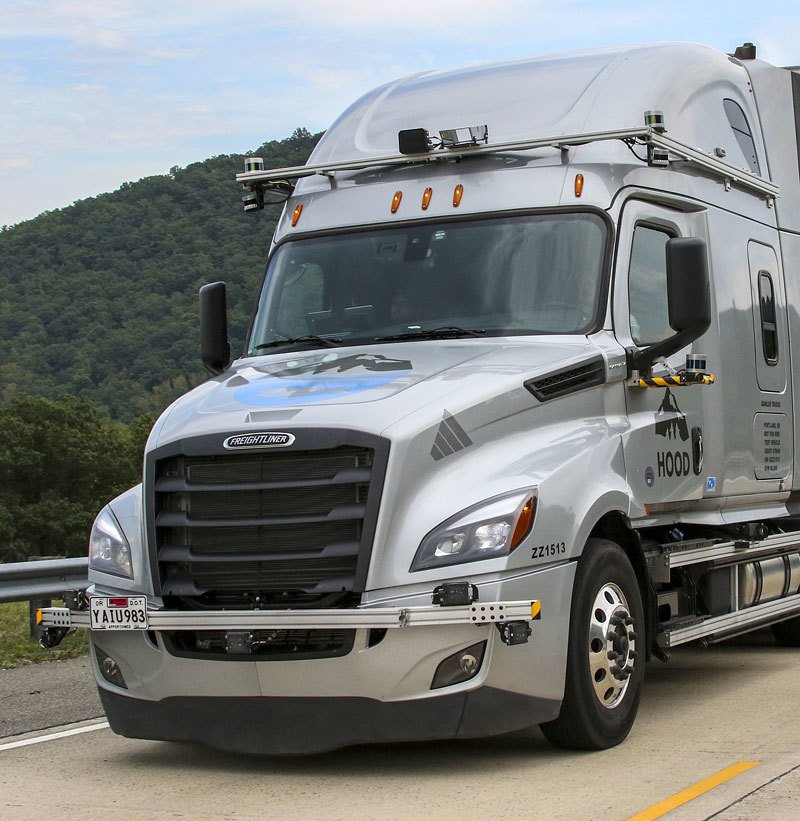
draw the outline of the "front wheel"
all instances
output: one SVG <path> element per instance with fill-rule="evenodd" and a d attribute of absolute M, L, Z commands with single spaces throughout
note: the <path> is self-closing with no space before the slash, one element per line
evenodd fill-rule
<path fill-rule="evenodd" d="M 590 539 L 578 564 L 573 595 L 568 648 L 565 693 L 559 716 L 540 727 L 551 744 L 561 747 L 596 750 L 609 748 L 623 741 L 631 729 L 637 712 L 643 684 L 645 653 L 645 625 L 641 594 L 634 570 L 623 550 L 615 543 L 602 539 Z"/>

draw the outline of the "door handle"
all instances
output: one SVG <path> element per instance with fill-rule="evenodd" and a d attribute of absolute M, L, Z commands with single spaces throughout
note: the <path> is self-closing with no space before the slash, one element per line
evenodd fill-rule
<path fill-rule="evenodd" d="M 702 427 L 693 427 L 691 432 L 693 463 L 693 471 L 695 475 L 699 475 L 702 470 L 704 458 L 704 453 Z"/>

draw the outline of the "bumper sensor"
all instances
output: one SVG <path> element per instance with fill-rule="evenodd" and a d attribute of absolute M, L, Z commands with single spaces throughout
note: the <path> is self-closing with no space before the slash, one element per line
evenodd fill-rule
<path fill-rule="evenodd" d="M 432 594 L 432 604 L 444 607 L 470 605 L 479 599 L 479 595 L 477 586 L 468 582 L 447 582 L 435 588 Z"/>

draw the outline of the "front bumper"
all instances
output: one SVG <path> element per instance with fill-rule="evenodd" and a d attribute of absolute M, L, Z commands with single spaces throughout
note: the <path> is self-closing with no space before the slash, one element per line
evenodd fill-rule
<path fill-rule="evenodd" d="M 335 625 L 355 630 L 352 650 L 338 657 L 263 660 L 256 656 L 213 659 L 172 653 L 164 637 L 175 628 L 196 629 L 195 614 L 153 610 L 150 630 L 92 630 L 91 634 L 96 680 L 113 731 L 136 738 L 195 741 L 226 750 L 282 754 L 311 753 L 359 743 L 479 737 L 511 731 L 556 718 L 563 697 L 569 610 L 575 566 L 572 562 L 480 584 L 480 599 L 474 606 L 432 607 L 430 592 L 372 602 L 358 609 L 329 614 L 319 611 L 250 611 L 246 613 L 204 614 L 218 631 L 256 628 L 256 623 L 243 624 L 240 619 L 264 619 L 263 626 L 310 630 L 309 618 L 329 626 L 328 618 L 346 620 Z M 475 677 L 459 684 L 431 690 L 433 674 L 444 659 L 484 639 L 487 643 L 483 664 Z M 527 643 L 511 647 L 502 641 L 497 621 L 480 622 L 471 608 L 504 605 L 508 621 L 532 619 L 531 602 L 541 602 L 543 619 L 529 623 L 534 630 Z M 106 681 L 97 664 L 97 657 L 112 656 L 125 680 L 125 689 Z M 386 634 L 375 644 L 374 629 Z M 60 614 L 44 611 L 48 621 Z"/>
<path fill-rule="evenodd" d="M 268 754 L 310 754 L 361 743 L 479 737 L 507 732 L 556 718 L 560 705 L 557 699 L 538 698 L 487 686 L 453 692 L 431 692 L 420 698 L 420 690 L 429 686 L 430 664 L 412 664 L 398 692 L 389 692 L 398 685 L 392 657 L 411 659 L 415 651 L 427 659 L 477 639 L 476 632 L 495 641 L 493 626 L 519 618 L 531 619 L 539 616 L 539 601 L 485 603 L 456 607 L 373 608 L 347 611 L 218 613 L 154 612 L 150 625 L 165 629 L 218 628 L 265 627 L 298 628 L 343 626 L 359 628 L 359 635 L 365 638 L 368 628 L 396 628 L 376 647 L 366 647 L 362 639 L 351 657 L 292 661 L 284 665 L 274 662 L 219 662 L 172 658 L 161 674 L 171 680 L 167 697 L 149 701 L 99 680 L 100 696 L 112 730 L 121 735 L 138 738 L 197 742 L 228 751 Z M 104 652 L 129 658 L 143 651 L 155 656 L 159 646 L 149 647 L 139 631 L 93 631 L 93 646 Z M 324 678 L 331 693 L 362 693 L 358 696 L 312 695 L 320 689 L 302 680 Z M 132 681 L 134 691 L 147 692 L 146 681 Z M 390 701 L 367 696 L 370 692 L 400 697 Z M 184 678 L 192 672 L 202 683 L 199 689 Z M 156 672 L 157 665 L 135 664 L 135 669 Z M 369 687 L 359 681 L 371 667 Z M 248 681 L 263 693 L 252 697 Z M 199 694 L 214 688 L 219 695 L 207 696 Z M 509 652 L 520 653 L 522 648 L 503 648 Z M 388 664 L 375 663 L 382 655 Z"/>
<path fill-rule="evenodd" d="M 331 697 L 284 698 L 270 697 L 171 697 L 155 702 L 138 699 L 100 687 L 100 697 L 112 730 L 126 737 L 201 743 L 219 749 L 237 752 L 265 754 L 312 754 L 361 743 L 482 737 L 508 732 L 554 719 L 558 714 L 561 701 L 542 699 L 488 687 L 422 699 L 393 702 L 383 702 L 367 698 Z"/>

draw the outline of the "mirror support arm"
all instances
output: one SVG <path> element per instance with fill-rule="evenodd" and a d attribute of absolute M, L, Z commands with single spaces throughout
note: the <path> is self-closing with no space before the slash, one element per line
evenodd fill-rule
<path fill-rule="evenodd" d="M 642 349 L 627 349 L 629 378 L 634 370 L 646 375 L 650 370 L 653 364 L 657 359 L 669 356 L 689 344 L 704 333 L 706 329 L 688 328 L 664 340 Z"/>

